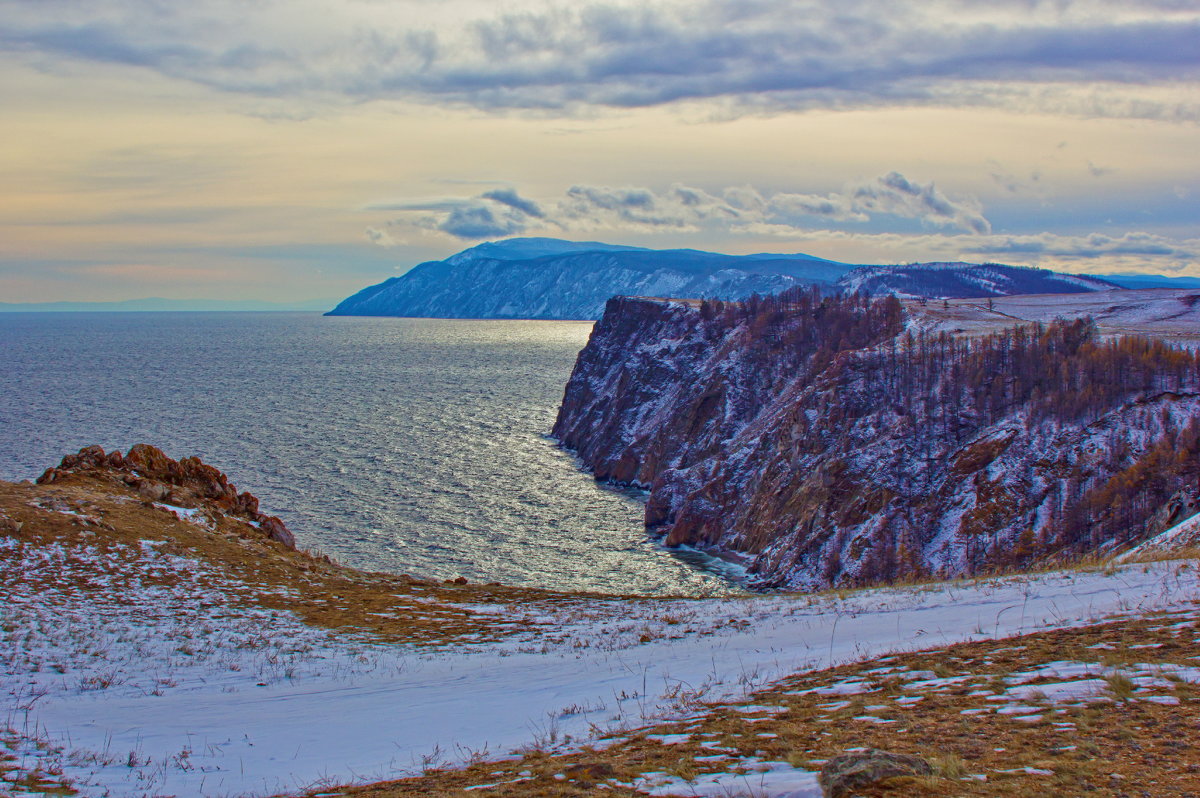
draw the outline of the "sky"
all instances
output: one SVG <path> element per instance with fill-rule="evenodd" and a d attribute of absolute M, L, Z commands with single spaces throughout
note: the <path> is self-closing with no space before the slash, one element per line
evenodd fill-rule
<path fill-rule="evenodd" d="M 486 0 L 0 0 L 0 301 L 113 300 L 146 297 L 300 300 L 341 296 L 486 240 L 524 235 L 730 252 L 802 252 L 849 263 L 901 263 L 936 260 L 996 261 L 1084 273 L 1146 272 L 1200 277 L 1200 0 L 664 0 L 577 2 Z"/>

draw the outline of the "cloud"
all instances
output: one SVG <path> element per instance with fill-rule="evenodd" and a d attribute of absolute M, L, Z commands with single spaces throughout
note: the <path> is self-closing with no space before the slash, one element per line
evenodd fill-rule
<path fill-rule="evenodd" d="M 1200 256 L 1200 242 L 1193 240 L 1180 241 L 1156 234 L 1141 232 L 1129 232 L 1118 236 L 1095 233 L 1084 236 L 1072 236 L 1047 233 L 1018 236 L 992 236 L 965 248 L 963 252 L 990 255 L 1028 255 L 1078 259 L 1092 259 L 1116 255 L 1192 260 Z"/>
<path fill-rule="evenodd" d="M 495 201 L 518 211 L 526 216 L 534 218 L 543 218 L 544 214 L 536 202 L 520 197 L 515 190 L 508 188 L 490 190 L 482 194 L 481 198 Z"/>
<path fill-rule="evenodd" d="M 155 0 L 95 0 L 91 2 L 0 0 L 0 47 L 38 64 L 105 63 L 146 70 L 227 92 L 265 97 L 356 102 L 395 99 L 496 109 L 540 109 L 563 114 L 585 106 L 632 108 L 691 101 L 722 102 L 730 113 L 921 104 L 997 106 L 1081 114 L 1200 121 L 1195 89 L 1200 75 L 1200 7 L 1184 0 L 1078 0 L 1071 2 L 1024 0 L 859 0 L 837 4 L 819 0 L 659 0 L 643 3 L 615 0 L 566 5 L 531 0 L 505 11 L 469 0 L 432 4 L 418 0 L 397 0 L 388 4 L 309 0 L 253 4 L 224 0 L 168 4 Z"/>
<path fill-rule="evenodd" d="M 1084 235 L 1063 235 L 1047 232 L 1025 235 L 921 234 L 873 233 L 826 229 L 799 230 L 757 225 L 751 232 L 777 237 L 791 247 L 806 251 L 816 248 L 826 257 L 861 263 L 899 263 L 941 261 L 994 261 L 1017 265 L 1031 265 L 1067 272 L 1100 273 L 1156 273 L 1197 274 L 1196 268 L 1200 263 L 1200 238 L 1173 238 L 1145 232 L 1130 232 L 1119 235 L 1096 233 Z"/>
<path fill-rule="evenodd" d="M 500 238 L 523 233 L 531 224 L 542 222 L 553 225 L 536 202 L 521 196 L 514 188 L 497 188 L 470 198 L 449 198 L 414 200 L 387 200 L 367 204 L 361 210 L 403 212 L 406 216 L 387 222 L 388 229 L 405 226 L 428 230 L 434 230 L 465 240 Z M 395 243 L 390 233 L 369 226 L 365 232 L 369 240 L 382 246 L 391 246 Z"/>
<path fill-rule="evenodd" d="M 377 245 L 388 248 L 396 246 L 401 243 L 392 236 L 388 230 L 383 230 L 373 227 L 368 227 L 365 231 L 365 235 L 370 242 Z"/>
<path fill-rule="evenodd" d="M 861 185 L 854 189 L 852 196 L 853 207 L 861 213 L 885 213 L 908 218 L 914 218 L 939 226 L 953 227 L 968 232 L 983 234 L 990 233 L 991 225 L 983 216 L 977 202 L 968 200 L 962 201 L 953 201 L 936 188 L 933 183 L 922 185 L 909 180 L 901 174 L 893 171 L 869 183 Z"/>
<path fill-rule="evenodd" d="M 743 232 L 755 226 L 796 230 L 808 228 L 814 222 L 863 223 L 888 217 L 917 220 L 926 225 L 983 234 L 992 228 L 973 198 L 951 199 L 932 184 L 917 183 L 894 171 L 875 179 L 849 186 L 844 191 L 821 194 L 786 192 L 766 194 L 750 186 L 728 187 L 716 193 L 679 183 L 662 192 L 646 187 L 572 186 L 558 200 L 540 203 L 522 196 L 513 188 L 494 189 L 468 199 L 384 200 L 366 205 L 364 210 L 406 212 L 390 224 L 437 230 L 462 239 L 493 238 L 519 234 L 536 227 L 560 230 L 688 231 L 711 230 Z"/>
<path fill-rule="evenodd" d="M 974 233 L 988 233 L 991 227 L 975 199 L 952 200 L 930 183 L 924 185 L 911 181 L 896 171 L 872 180 L 849 187 L 842 193 L 817 194 L 782 192 L 766 195 L 750 187 L 728 187 L 718 195 L 678 184 L 660 195 L 647 188 L 620 188 L 573 186 L 567 193 L 569 198 L 559 206 L 565 218 L 576 225 L 586 222 L 595 227 L 623 223 L 644 227 L 670 227 L 686 229 L 722 228 L 735 230 L 755 223 L 801 229 L 811 225 L 814 218 L 837 222 L 866 222 L 882 215 L 917 220 L 933 226 L 953 228 Z"/>
<path fill-rule="evenodd" d="M 525 231 L 522 215 L 510 214 L 498 214 L 486 205 L 465 205 L 455 208 L 437 225 L 437 229 L 461 239 L 485 239 L 506 237 Z"/>

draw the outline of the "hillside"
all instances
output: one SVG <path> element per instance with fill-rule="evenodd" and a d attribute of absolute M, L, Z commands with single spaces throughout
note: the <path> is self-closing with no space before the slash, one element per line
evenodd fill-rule
<path fill-rule="evenodd" d="M 650 490 L 645 523 L 670 545 L 689 545 L 743 563 L 760 585 L 796 589 L 1018 569 L 1056 558 L 1083 556 L 1137 541 L 1164 528 L 1154 513 L 1177 493 L 1196 494 L 1200 476 L 1200 356 L 1147 337 L 1105 338 L 1089 318 L 1013 327 L 975 336 L 939 331 L 894 298 L 822 297 L 814 291 L 792 291 L 780 297 L 735 304 L 623 298 L 612 299 L 570 377 L 554 433 L 600 479 L 639 484 Z"/>
<path fill-rule="evenodd" d="M 461 318 L 595 319 L 600 315 L 608 298 L 616 293 L 740 298 L 755 293 L 774 293 L 798 284 L 832 285 L 850 266 L 803 255 L 765 255 L 733 256 L 690 250 L 651 250 L 585 242 L 578 243 L 546 239 L 511 239 L 477 246 L 440 261 L 422 263 L 405 274 L 367 288 L 341 302 L 328 315 L 359 315 Z"/>
<path fill-rule="evenodd" d="M 1194 348 L 1200 344 L 1200 289 L 1145 288 L 1136 290 L 1117 290 L 1069 295 L 1040 295 L 997 297 L 988 302 L 969 299 L 921 302 L 910 301 L 905 304 L 911 314 L 910 326 L 930 334 L 943 332 L 976 336 L 995 332 L 1022 322 L 1050 323 L 1056 318 L 1091 317 L 1101 335 L 1142 335 Z"/>
<path fill-rule="evenodd" d="M 895 294 L 902 297 L 948 298 L 992 297 L 1029 294 L 1069 294 L 1117 289 L 1119 284 L 1094 276 L 1060 274 L 1049 270 L 996 264 L 974 264 L 958 262 L 934 262 L 895 266 L 868 266 L 855 269 L 840 277 L 839 287 L 847 293 L 864 292 L 871 295 Z"/>
<path fill-rule="evenodd" d="M 693 250 L 654 250 L 597 243 L 538 238 L 519 238 L 481 244 L 444 260 L 420 264 L 403 275 L 369 287 L 342 301 L 328 315 L 347 315 L 470 318 L 597 319 L 612 295 L 702 297 L 729 300 L 776 293 L 792 287 L 818 285 L 835 292 L 924 297 L 983 297 L 1033 293 L 1078 293 L 1118 288 L 1116 284 L 1094 277 L 1059 274 L 1045 270 L 990 264 L 943 263 L 855 267 L 802 254 L 734 256 Z"/>
<path fill-rule="evenodd" d="M 1149 562 L 1007 578 L 808 595 L 677 599 L 564 594 L 355 571 L 272 538 L 225 476 L 196 460 L 174 461 L 148 446 L 117 456 L 89 447 L 32 483 L 0 483 L 0 689 L 7 710 L 0 720 L 0 793 L 99 796 L 509 796 L 784 795 L 823 798 L 845 757 L 875 746 L 907 757 L 911 774 L 857 789 L 864 796 L 1127 794 L 1183 795 L 1200 787 L 1192 729 L 1200 679 L 1193 657 L 1200 627 L 1200 583 L 1190 561 Z"/>

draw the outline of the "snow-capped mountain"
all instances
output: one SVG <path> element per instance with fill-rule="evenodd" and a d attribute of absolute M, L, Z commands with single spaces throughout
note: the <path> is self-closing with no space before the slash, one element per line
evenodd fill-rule
<path fill-rule="evenodd" d="M 658 250 L 593 242 L 573 242 L 547 238 L 517 238 L 479 244 L 441 261 L 424 262 L 406 273 L 365 289 L 344 300 L 326 315 L 350 315 L 461 318 L 598 319 L 607 300 L 614 295 L 704 298 L 729 300 L 777 293 L 792 287 L 818 285 L 828 291 L 921 298 L 981 298 L 1022 294 L 1066 294 L 1117 289 L 1118 283 L 1093 276 L 1069 275 L 1036 268 L 954 262 L 919 263 L 900 266 L 855 266 L 800 254 L 761 254 L 737 256 L 686 249 Z"/>
<path fill-rule="evenodd" d="M 897 266 L 865 266 L 850 271 L 839 280 L 839 287 L 848 292 L 863 291 L 872 295 L 893 294 L 904 297 L 925 298 L 978 298 L 1025 294 L 1063 294 L 1116 289 L 1122 287 L 1114 282 L 1094 276 L 1062 274 L 1043 269 L 992 264 L 973 264 L 962 262 L 932 262 Z"/>
<path fill-rule="evenodd" d="M 777 292 L 795 285 L 833 285 L 851 266 L 804 255 L 759 255 L 735 256 L 691 250 L 654 250 L 589 242 L 572 242 L 541 238 L 523 238 L 482 244 L 440 261 L 422 263 L 405 274 L 367 288 L 344 300 L 328 314 L 460 318 L 596 319 L 602 314 L 605 303 L 612 295 L 682 296 L 730 299 Z"/>

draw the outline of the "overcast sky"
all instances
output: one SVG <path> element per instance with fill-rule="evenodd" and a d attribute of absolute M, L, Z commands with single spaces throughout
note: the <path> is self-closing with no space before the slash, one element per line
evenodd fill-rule
<path fill-rule="evenodd" d="M 486 239 L 531 235 L 732 252 L 803 252 L 855 264 L 964 259 L 1038 265 L 1075 272 L 1200 273 L 1200 0 L 829 0 L 671 0 L 549 3 L 524 0 L 0 0 L 0 301 L 164 297 L 334 298 Z"/>

